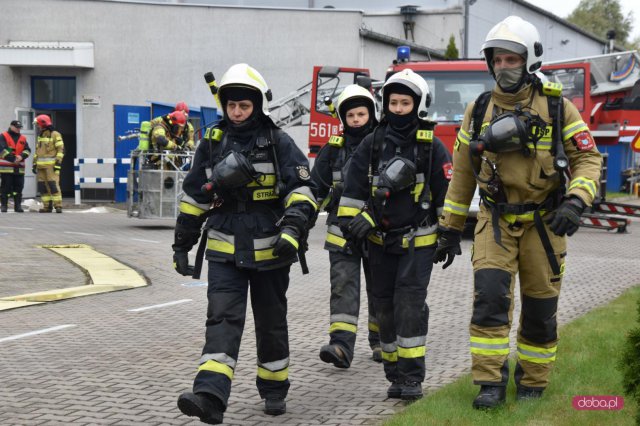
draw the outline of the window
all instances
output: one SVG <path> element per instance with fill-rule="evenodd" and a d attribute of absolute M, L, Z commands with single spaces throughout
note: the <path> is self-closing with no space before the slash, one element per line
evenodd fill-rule
<path fill-rule="evenodd" d="M 339 72 L 337 75 L 329 77 L 318 76 L 316 98 L 316 111 L 325 114 L 330 115 L 328 107 L 324 104 L 324 97 L 330 97 L 335 107 L 337 103 L 337 99 L 344 89 L 349 85 L 355 83 L 357 76 L 362 74 L 350 72 Z"/>
<path fill-rule="evenodd" d="M 441 72 L 417 71 L 427 82 L 431 92 L 432 100 L 429 109 L 429 118 L 434 121 L 441 122 L 461 122 L 464 116 L 464 112 L 469 102 L 475 101 L 480 94 L 493 88 L 494 81 L 490 74 L 485 71 L 457 71 Z"/>
<path fill-rule="evenodd" d="M 32 107 L 38 109 L 50 109 L 54 110 L 75 109 L 76 99 L 76 86 L 74 77 L 40 77 L 34 76 L 31 81 L 32 91 Z"/>

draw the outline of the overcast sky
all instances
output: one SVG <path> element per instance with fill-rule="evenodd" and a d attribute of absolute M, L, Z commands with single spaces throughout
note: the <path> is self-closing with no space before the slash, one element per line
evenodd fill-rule
<path fill-rule="evenodd" d="M 565 18 L 576 8 L 580 1 L 581 0 L 524 0 L 561 17 Z M 620 0 L 623 12 L 626 17 L 633 10 L 633 20 L 634 24 L 631 32 L 630 41 L 639 35 L 640 35 L 640 1 L 636 0 Z"/>

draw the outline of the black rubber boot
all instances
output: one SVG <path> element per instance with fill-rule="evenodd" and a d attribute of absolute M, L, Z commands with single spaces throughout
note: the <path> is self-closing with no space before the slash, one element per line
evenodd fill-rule
<path fill-rule="evenodd" d="M 506 386 L 500 386 L 482 385 L 478 394 L 473 402 L 473 408 L 478 409 L 492 409 L 497 407 L 504 403 L 506 399 Z"/>
<path fill-rule="evenodd" d="M 192 417 L 198 417 L 201 422 L 209 424 L 221 424 L 223 420 L 224 406 L 220 400 L 214 396 L 209 394 L 201 393 L 184 392 L 178 399 L 177 403 L 178 407 L 183 414 Z"/>
<path fill-rule="evenodd" d="M 541 398 L 543 393 L 543 389 L 539 389 L 531 388 L 523 386 L 517 386 L 516 400 L 519 401 L 529 400 L 533 400 Z"/>
<path fill-rule="evenodd" d="M 55 209 L 56 213 L 62 213 L 62 208 L 60 207 L 56 207 Z"/>
<path fill-rule="evenodd" d="M 372 349 L 372 360 L 376 362 L 381 363 L 382 361 L 382 352 L 381 347 L 377 346 Z"/>
<path fill-rule="evenodd" d="M 21 205 L 22 200 L 22 196 L 21 194 L 18 194 L 14 195 L 14 211 L 18 213 L 20 213 L 24 212 Z"/>
<path fill-rule="evenodd" d="M 7 212 L 8 208 L 8 196 L 5 195 L 1 195 L 0 198 L 0 212 Z"/>
<path fill-rule="evenodd" d="M 48 205 L 47 205 L 39 210 L 39 213 L 51 213 L 53 209 L 53 202 L 49 200 Z"/>
<path fill-rule="evenodd" d="M 400 383 L 394 382 L 393 381 L 387 390 L 387 397 L 389 398 L 396 399 L 400 399 L 402 394 L 402 386 Z"/>
<path fill-rule="evenodd" d="M 338 345 L 325 345 L 321 348 L 319 356 L 321 360 L 327 363 L 332 363 L 335 367 L 340 368 L 349 368 L 350 362 L 346 358 L 345 354 Z"/>
<path fill-rule="evenodd" d="M 264 411 L 266 415 L 278 416 L 286 413 L 286 403 L 284 399 L 280 398 L 266 398 L 265 401 L 265 407 Z"/>
<path fill-rule="evenodd" d="M 402 385 L 401 389 L 401 399 L 404 401 L 414 401 L 423 398 L 422 384 L 418 382 L 407 382 Z"/>

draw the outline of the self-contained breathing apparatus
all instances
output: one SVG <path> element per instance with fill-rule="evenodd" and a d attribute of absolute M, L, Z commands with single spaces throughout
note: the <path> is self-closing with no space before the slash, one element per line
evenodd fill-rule
<path fill-rule="evenodd" d="M 413 226 L 414 229 L 426 222 L 427 227 L 434 224 L 437 219 L 431 205 L 431 199 L 430 182 L 432 158 L 433 126 L 431 122 L 428 129 L 419 129 L 416 133 L 416 143 L 414 147 L 414 154 L 415 162 L 400 156 L 399 147 L 396 148 L 396 155 L 380 165 L 380 153 L 384 151 L 384 130 L 379 127 L 374 132 L 371 157 L 368 174 L 370 188 L 376 187 L 372 193 L 372 201 L 375 207 L 381 211 L 392 194 L 416 185 L 416 175 L 421 171 L 424 175 L 424 183 L 416 199 L 423 214 L 418 215 Z M 374 178 L 377 174 L 379 182 L 374 186 Z"/>
<path fill-rule="evenodd" d="M 541 203 L 509 204 L 496 165 L 484 155 L 484 151 L 495 153 L 515 152 L 519 150 L 527 157 L 535 155 L 537 143 L 544 136 L 547 125 L 539 116 L 524 111 L 517 105 L 514 111 L 501 114 L 494 117 L 483 133 L 482 130 L 483 121 L 491 96 L 491 91 L 482 93 L 477 99 L 471 114 L 471 127 L 473 131 L 469 146 L 469 156 L 475 178 L 480 183 L 486 184 L 487 191 L 480 190 L 481 201 L 491 210 L 494 238 L 497 244 L 506 249 L 501 243 L 501 234 L 499 224 L 499 217 L 504 214 L 516 215 L 533 212 L 534 222 L 554 274 L 557 275 L 561 272 L 539 211 L 543 209 L 551 210 L 556 208 L 566 192 L 566 174 L 568 170 L 569 162 L 565 152 L 562 137 L 562 131 L 564 119 L 564 109 L 562 94 L 562 86 L 558 83 L 545 82 L 535 79 L 532 84 L 547 100 L 549 114 L 552 120 L 552 140 L 551 153 L 554 157 L 554 166 L 560 181 L 559 189 L 551 194 Z M 484 179 L 479 176 L 479 168 L 473 167 L 473 156 L 480 157 L 481 162 L 487 163 L 491 171 L 489 178 Z"/>

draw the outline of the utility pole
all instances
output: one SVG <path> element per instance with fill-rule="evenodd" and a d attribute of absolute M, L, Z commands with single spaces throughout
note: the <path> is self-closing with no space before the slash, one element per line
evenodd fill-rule
<path fill-rule="evenodd" d="M 464 38 L 463 42 L 464 46 L 464 57 L 466 60 L 469 56 L 469 50 L 468 46 L 469 42 L 469 7 L 474 4 L 478 0 L 464 0 Z"/>

